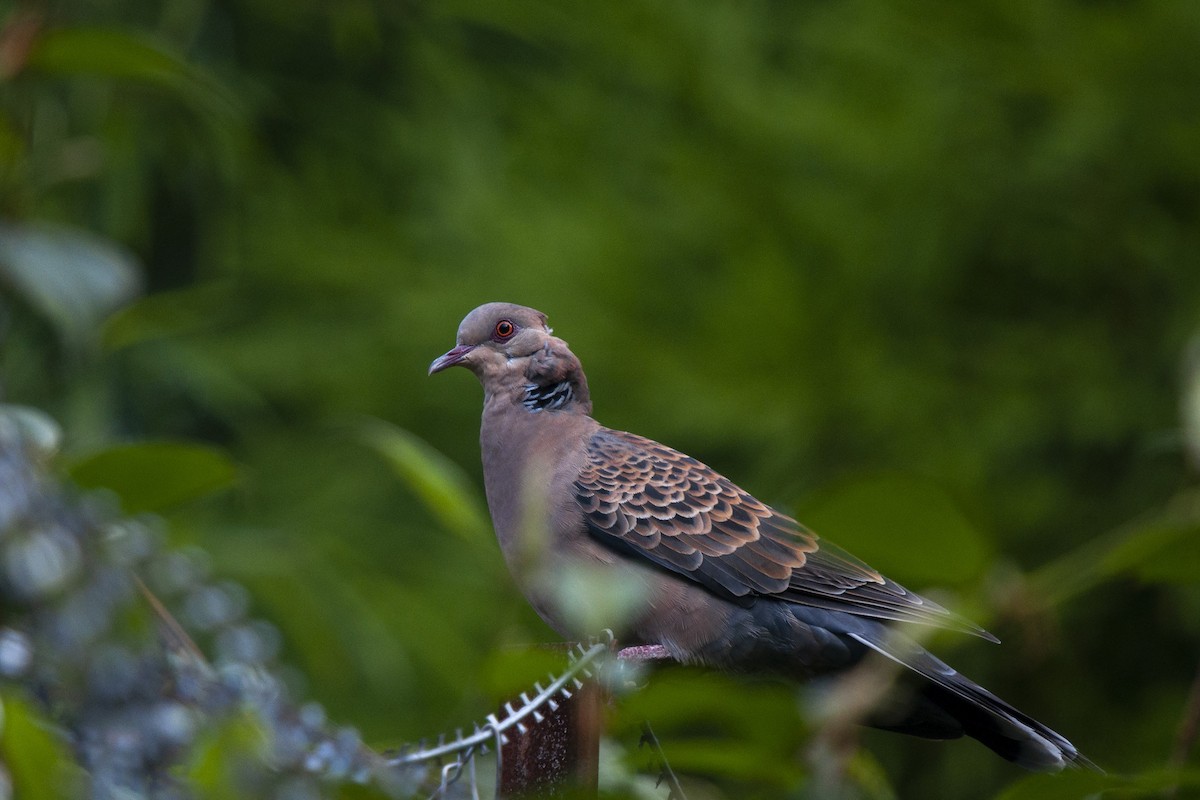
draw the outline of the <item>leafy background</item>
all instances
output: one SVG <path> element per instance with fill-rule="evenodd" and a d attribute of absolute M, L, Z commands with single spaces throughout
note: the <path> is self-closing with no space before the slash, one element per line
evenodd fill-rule
<path fill-rule="evenodd" d="M 1028 779 L 972 743 L 931 744 L 867 731 L 839 791 L 864 796 L 1007 798 L 1156 792 L 1165 768 L 1197 765 L 1176 739 L 1200 642 L 1200 504 L 1187 453 L 1200 454 L 1200 356 L 1186 357 L 1200 321 L 1200 58 L 1200 6 L 1191 1 L 764 2 L 576 4 L 84 0 L 0 6 L 0 366 L 5 400 L 48 410 L 68 432 L 62 468 L 82 484 L 115 489 L 128 509 L 167 515 L 174 543 L 204 547 L 220 572 L 249 586 L 258 612 L 279 624 L 298 685 L 382 747 L 478 719 L 513 684 L 519 645 L 553 639 L 508 583 L 482 507 L 476 431 L 480 392 L 465 372 L 425 379 L 427 363 L 450 346 L 458 319 L 478 303 L 501 298 L 541 308 L 586 363 L 599 419 L 691 452 L 910 587 L 939 593 L 1002 637 L 1004 647 L 940 636 L 932 645 L 965 672 L 1070 737 L 1110 775 Z M 810 704 L 791 688 L 668 674 L 614 712 L 613 734 L 632 748 L 639 716 L 650 716 L 675 765 L 712 796 L 818 797 L 828 788 L 805 755 Z"/>

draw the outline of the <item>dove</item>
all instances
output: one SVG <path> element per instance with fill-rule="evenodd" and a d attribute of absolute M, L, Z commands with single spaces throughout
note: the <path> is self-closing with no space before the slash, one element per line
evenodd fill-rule
<path fill-rule="evenodd" d="M 952 629 L 998 641 L 983 629 L 902 586 L 755 497 L 700 461 L 648 438 L 602 426 L 594 417 L 587 379 L 578 358 L 551 329 L 543 312 L 515 304 L 492 302 L 474 309 L 460 323 L 455 346 L 430 364 L 429 375 L 458 366 L 474 372 L 484 390 L 480 440 L 487 503 L 503 557 L 527 600 L 552 629 L 568 639 L 585 635 L 564 605 L 550 578 L 580 567 L 635 580 L 642 602 L 633 612 L 610 622 L 621 644 L 662 647 L 677 662 L 732 673 L 768 674 L 802 682 L 846 672 L 873 652 L 903 667 L 917 684 L 912 696 L 867 721 L 871 726 L 931 739 L 974 738 L 1005 759 L 1033 771 L 1057 771 L 1066 766 L 1092 766 L 1070 741 L 965 677 L 907 637 L 896 623 L 914 623 Z"/>

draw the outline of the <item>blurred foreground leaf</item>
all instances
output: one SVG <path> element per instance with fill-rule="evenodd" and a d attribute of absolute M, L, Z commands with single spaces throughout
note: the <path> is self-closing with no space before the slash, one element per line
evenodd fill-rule
<path fill-rule="evenodd" d="M 369 420 L 361 426 L 361 435 L 365 442 L 384 456 L 397 474 L 412 490 L 444 527 L 470 541 L 480 541 L 490 536 L 491 526 L 476 493 L 466 475 L 456 464 L 414 434 L 378 420 Z"/>
<path fill-rule="evenodd" d="M 751 796 L 784 796 L 805 779 L 805 770 L 796 755 L 810 735 L 799 710 L 795 689 L 776 682 L 746 680 L 685 668 L 671 667 L 652 671 L 643 689 L 626 696 L 616 708 L 612 730 L 619 737 L 648 721 L 662 745 L 673 768 L 681 773 L 725 777 L 757 786 Z"/>
<path fill-rule="evenodd" d="M 0 762 L 7 766 L 12 780 L 12 796 L 24 800 L 50 800 L 71 795 L 66 785 L 70 778 L 66 767 L 72 763 L 64 744 L 51 735 L 24 703 L 8 695 L 0 696 Z"/>
<path fill-rule="evenodd" d="M 536 681 L 545 681 L 548 675 L 554 675 L 562 671 L 568 663 L 566 654 L 567 645 L 555 646 L 499 647 L 488 655 L 480 675 L 482 688 L 494 697 L 501 699 L 509 699 L 524 691 Z"/>
<path fill-rule="evenodd" d="M 618 629 L 644 612 L 650 599 L 646 586 L 636 573 L 619 565 L 602 567 L 593 565 L 575 564 L 559 568 L 539 570 L 538 583 L 547 596 L 553 597 L 563 617 L 574 630 L 587 631 L 598 631 L 608 627 Z"/>
<path fill-rule="evenodd" d="M 236 476 L 236 469 L 233 463 L 217 449 L 193 444 L 166 442 L 156 442 L 119 446 L 100 452 L 74 465 L 69 471 L 73 480 L 84 488 L 106 488 L 120 496 L 124 509 L 131 514 L 164 510 L 229 486 Z"/>
<path fill-rule="evenodd" d="M 803 777 L 800 771 L 788 758 L 781 758 L 779 753 L 762 750 L 757 744 L 724 738 L 711 738 L 681 739 L 671 739 L 667 749 L 672 767 L 684 773 L 699 775 L 716 776 L 757 783 L 766 783 L 781 787 L 795 787 Z"/>
<path fill-rule="evenodd" d="M 1062 773 L 1032 775 L 1017 781 L 996 796 L 995 800 L 1078 800 L 1082 798 L 1155 798 L 1165 797 L 1167 792 L 1174 789 L 1189 790 L 1175 797 L 1195 797 L 1194 790 L 1200 789 L 1200 772 L 1161 770 L 1130 776 L 1111 775 L 1085 770 L 1071 770 Z"/>
<path fill-rule="evenodd" d="M 884 768 L 871 753 L 865 750 L 857 750 L 846 764 L 846 777 L 857 789 L 861 793 L 860 797 L 882 800 L 896 800 L 897 796 L 889 781 L 888 775 Z"/>
<path fill-rule="evenodd" d="M 133 298 L 140 290 L 139 269 L 132 256 L 110 242 L 79 229 L 55 225 L 0 222 L 0 280 L 48 318 L 66 339 L 74 343 L 86 342 L 105 317 Z"/>
<path fill-rule="evenodd" d="M 267 752 L 267 741 L 266 732 L 248 716 L 233 718 L 211 732 L 209 736 L 195 747 L 184 769 L 189 784 L 200 798 L 234 798 L 247 796 L 238 774 L 238 760 L 265 756 Z"/>

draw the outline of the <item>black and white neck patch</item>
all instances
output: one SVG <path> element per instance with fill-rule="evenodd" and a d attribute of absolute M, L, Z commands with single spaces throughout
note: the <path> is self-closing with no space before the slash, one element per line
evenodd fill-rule
<path fill-rule="evenodd" d="M 531 412 L 560 410 L 574 399 L 574 391 L 570 381 L 563 381 L 558 383 L 544 385 L 532 384 L 526 385 L 522 404 Z"/>

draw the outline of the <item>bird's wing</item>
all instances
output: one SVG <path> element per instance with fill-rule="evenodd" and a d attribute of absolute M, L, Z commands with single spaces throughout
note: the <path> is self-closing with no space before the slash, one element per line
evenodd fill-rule
<path fill-rule="evenodd" d="M 575 483 L 575 494 L 591 535 L 603 544 L 700 583 L 716 595 L 747 604 L 762 596 L 870 617 L 922 623 L 965 631 L 995 640 L 988 632 L 888 579 L 848 553 L 825 542 L 791 518 L 770 508 L 701 462 L 647 438 L 602 428 L 588 441 L 586 462 Z"/>

